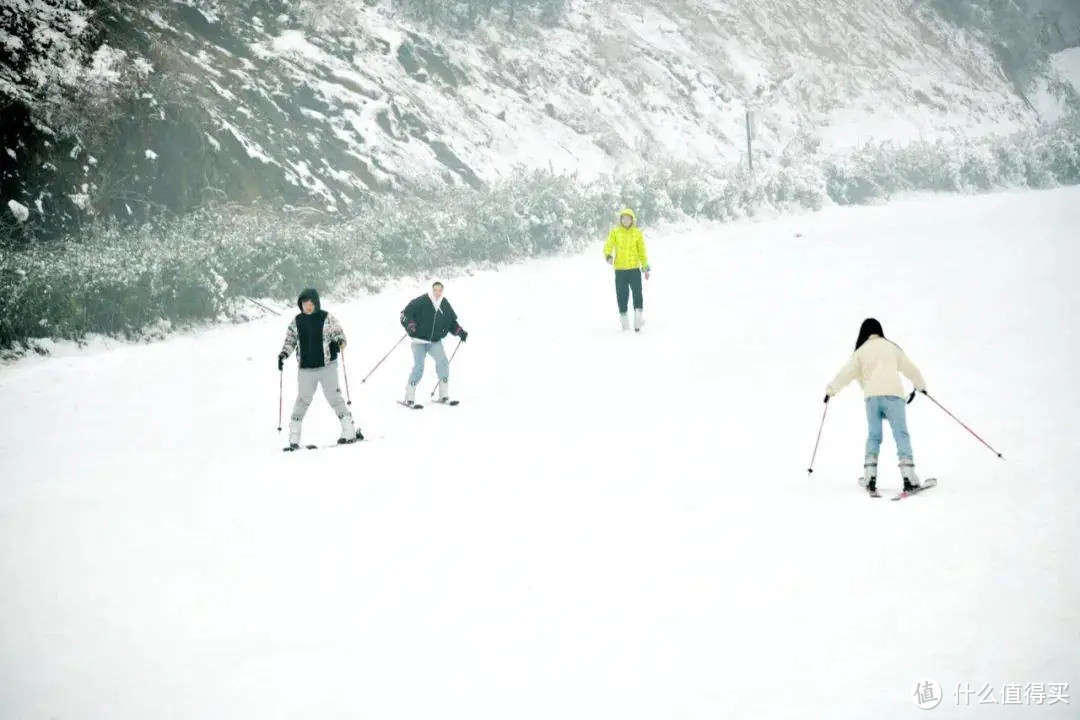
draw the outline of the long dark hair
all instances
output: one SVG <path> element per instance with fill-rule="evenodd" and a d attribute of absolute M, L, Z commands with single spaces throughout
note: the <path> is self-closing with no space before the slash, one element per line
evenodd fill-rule
<path fill-rule="evenodd" d="M 856 351 L 873 335 L 877 335 L 885 339 L 885 335 L 879 321 L 873 318 L 867 318 L 861 324 L 855 346 Z"/>

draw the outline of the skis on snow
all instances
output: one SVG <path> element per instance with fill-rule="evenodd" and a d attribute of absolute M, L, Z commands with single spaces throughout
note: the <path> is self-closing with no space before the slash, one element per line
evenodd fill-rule
<path fill-rule="evenodd" d="M 456 406 L 461 402 L 457 400 L 433 400 L 431 405 Z M 401 405 L 409 409 L 418 410 L 422 409 L 426 406 L 416 403 L 410 404 L 403 401 L 396 401 Z"/>
<path fill-rule="evenodd" d="M 349 442 L 337 442 L 333 444 L 317 445 L 319 444 L 311 444 L 299 445 L 295 447 L 288 445 L 281 449 L 285 452 L 291 452 L 303 450 L 309 450 L 326 449 L 354 445 L 363 442 L 369 442 L 374 439 L 380 439 L 382 436 L 375 438 L 361 436 Z"/>
<path fill-rule="evenodd" d="M 902 490 L 890 499 L 893 501 L 898 501 L 937 486 L 937 478 L 926 478 L 918 488 L 906 491 Z M 880 493 L 877 489 L 871 490 L 866 489 L 870 498 L 878 498 L 882 497 Z"/>
<path fill-rule="evenodd" d="M 308 444 L 306 445 L 299 445 L 295 447 L 291 445 L 285 446 L 283 449 L 284 452 L 292 452 L 306 449 L 311 450 L 318 449 L 319 446 L 314 444 Z"/>
<path fill-rule="evenodd" d="M 920 486 L 912 490 L 906 491 L 903 490 L 890 499 L 893 501 L 897 501 L 925 491 L 936 486 L 937 482 L 937 478 L 926 478 Z"/>

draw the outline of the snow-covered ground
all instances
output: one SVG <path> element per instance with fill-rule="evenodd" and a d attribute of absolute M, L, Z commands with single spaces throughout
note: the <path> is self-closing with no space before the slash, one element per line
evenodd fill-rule
<path fill-rule="evenodd" d="M 934 679 L 945 696 L 931 717 L 1076 718 L 1080 616 L 1077 437 L 1080 188 L 974 197 L 943 196 L 741 224 L 646 228 L 655 274 L 646 289 L 648 325 L 642 334 L 618 333 L 611 278 L 597 246 L 588 255 L 539 261 L 445 282 L 470 337 L 451 367 L 459 407 L 406 411 L 398 405 L 410 359 L 404 345 L 363 386 L 360 380 L 401 334 L 397 311 L 423 287 L 411 286 L 349 303 L 325 301 L 349 332 L 348 369 L 353 406 L 369 443 L 290 455 L 279 451 L 277 355 L 286 317 L 137 345 L 0 366 L 0 717 L 21 719 L 314 718 L 410 719 L 913 718 L 921 715 L 911 696 L 917 679 Z M 923 396 L 908 407 L 918 468 L 941 479 L 939 488 L 899 503 L 869 499 L 857 488 L 865 429 L 860 391 L 851 385 L 830 404 L 811 481 L 807 474 L 827 382 L 849 356 L 860 320 L 875 315 L 925 373 L 932 394 L 1006 456 L 1002 462 Z M 305 425 L 306 441 L 333 441 L 337 424 L 318 395 Z M 900 482 L 886 432 L 880 484 L 891 490 Z M 296 387 L 292 364 L 285 377 L 286 414 Z M 1049 697 L 1065 682 L 1068 704 Z M 1042 706 L 1028 692 L 1043 684 Z"/>

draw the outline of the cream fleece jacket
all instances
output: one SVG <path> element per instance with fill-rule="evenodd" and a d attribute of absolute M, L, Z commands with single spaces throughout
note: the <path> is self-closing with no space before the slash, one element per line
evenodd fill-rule
<path fill-rule="evenodd" d="M 912 382 L 916 390 L 922 391 L 926 390 L 926 383 L 918 368 L 913 364 L 900 347 L 888 340 L 873 334 L 853 355 L 828 386 L 826 391 L 829 396 L 835 395 L 853 380 L 858 380 L 866 398 L 878 396 L 886 396 L 907 397 L 900 378 L 900 372 Z"/>

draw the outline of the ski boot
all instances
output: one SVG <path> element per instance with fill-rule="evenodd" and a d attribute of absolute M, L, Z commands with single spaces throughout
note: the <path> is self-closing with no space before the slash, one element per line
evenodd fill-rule
<path fill-rule="evenodd" d="M 364 439 L 363 435 L 359 429 L 357 429 L 354 436 L 350 438 L 351 437 L 346 436 L 340 437 L 337 441 L 338 444 L 350 444 Z"/>
<path fill-rule="evenodd" d="M 903 492 L 909 492 L 916 491 L 922 488 L 922 484 L 915 471 L 913 461 L 909 459 L 905 459 L 900 461 L 899 465 L 901 473 L 903 477 Z"/>
<path fill-rule="evenodd" d="M 873 497 L 879 497 L 876 487 L 877 461 L 877 456 L 868 456 L 864 462 L 864 474 L 859 480 L 859 484 Z"/>
<path fill-rule="evenodd" d="M 865 488 L 869 488 L 870 483 L 876 480 L 877 470 L 877 456 L 868 456 L 864 461 L 864 473 L 859 479 L 859 486 Z"/>

